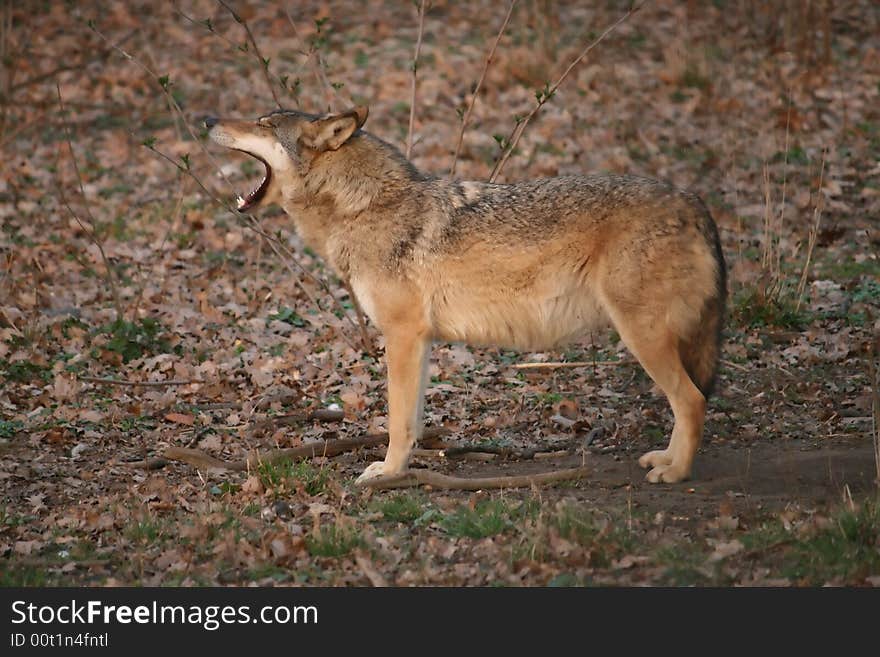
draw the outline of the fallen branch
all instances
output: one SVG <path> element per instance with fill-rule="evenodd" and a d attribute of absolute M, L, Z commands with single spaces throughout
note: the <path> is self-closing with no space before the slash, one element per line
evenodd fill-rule
<path fill-rule="evenodd" d="M 154 457 L 156 458 L 140 459 L 130 463 L 131 466 L 149 471 L 162 469 L 171 462 L 164 458 Z"/>
<path fill-rule="evenodd" d="M 555 453 L 566 453 L 581 443 L 581 440 L 576 439 L 560 445 L 546 446 L 524 449 L 493 445 L 474 445 L 446 448 L 442 453 L 447 459 L 454 460 L 470 454 L 486 454 L 499 456 L 506 460 L 533 460 L 540 454 Z"/>
<path fill-rule="evenodd" d="M 519 488 L 587 478 L 590 468 L 580 467 L 571 469 L 550 471 L 536 474 L 473 478 L 454 477 L 427 470 L 408 470 L 396 475 L 368 480 L 357 485 L 378 490 L 426 485 L 434 488 L 454 490 L 478 490 L 504 488 Z"/>
<path fill-rule="evenodd" d="M 163 455 L 166 460 L 182 461 L 201 469 L 210 470 L 210 469 L 240 471 L 245 469 L 244 462 L 229 462 L 213 457 L 198 449 L 172 446 L 166 449 Z"/>
<path fill-rule="evenodd" d="M 337 422 L 343 420 L 345 416 L 344 411 L 328 409 L 318 409 L 313 411 L 302 413 L 296 413 L 279 415 L 259 420 L 253 423 L 254 430 L 261 430 L 273 426 L 279 426 L 299 424 L 312 421 L 323 422 Z"/>
<path fill-rule="evenodd" d="M 356 438 L 321 441 L 295 447 L 251 452 L 246 459 L 235 461 L 225 461 L 212 456 L 200 450 L 173 446 L 166 449 L 163 455 L 165 459 L 185 462 L 199 468 L 232 471 L 246 471 L 262 463 L 271 464 L 286 460 L 302 460 L 317 457 L 331 457 L 360 448 L 387 445 L 389 438 L 387 431 L 382 433 L 367 435 Z M 449 433 L 449 430 L 442 427 L 429 427 L 424 430 L 423 439 L 430 440 Z"/>

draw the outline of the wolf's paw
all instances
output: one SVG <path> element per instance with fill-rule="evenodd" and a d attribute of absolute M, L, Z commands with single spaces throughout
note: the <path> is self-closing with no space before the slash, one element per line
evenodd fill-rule
<path fill-rule="evenodd" d="M 639 465 L 644 469 L 655 468 L 662 466 L 669 466 L 673 460 L 669 450 L 656 450 L 644 454 L 638 461 Z"/>
<path fill-rule="evenodd" d="M 646 478 L 650 483 L 676 483 L 684 480 L 689 477 L 689 471 L 680 465 L 672 464 L 656 465 L 647 473 Z"/>
<path fill-rule="evenodd" d="M 385 471 L 385 463 L 381 461 L 377 461 L 370 464 L 356 480 L 355 484 L 362 484 L 367 481 L 381 477 L 386 474 Z"/>

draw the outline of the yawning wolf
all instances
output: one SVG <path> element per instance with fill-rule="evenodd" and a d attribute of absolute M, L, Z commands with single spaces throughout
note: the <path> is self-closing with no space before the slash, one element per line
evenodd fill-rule
<path fill-rule="evenodd" d="M 437 340 L 535 350 L 549 349 L 609 323 L 668 398 L 675 420 L 668 448 L 644 454 L 639 460 L 650 482 L 677 482 L 689 477 L 702 434 L 706 405 L 717 372 L 726 293 L 725 265 L 715 223 L 699 197 L 656 180 L 618 175 L 568 176 L 510 184 L 493 184 L 443 179 L 417 170 L 395 147 L 362 130 L 368 109 L 359 107 L 323 117 L 285 109 L 253 121 L 206 119 L 212 141 L 249 154 L 265 164 L 265 177 L 256 189 L 239 201 L 239 210 L 250 211 L 270 203 L 279 203 L 290 216 L 303 242 L 321 255 L 352 288 L 360 305 L 386 338 L 390 444 L 384 461 L 369 465 L 358 480 L 401 472 L 422 430 L 423 401 L 431 343 Z"/>

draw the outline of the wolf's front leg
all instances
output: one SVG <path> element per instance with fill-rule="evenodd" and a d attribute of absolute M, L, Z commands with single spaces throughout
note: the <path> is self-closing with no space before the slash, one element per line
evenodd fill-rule
<path fill-rule="evenodd" d="M 392 333 L 386 331 L 386 354 L 388 385 L 389 445 L 384 462 L 373 462 L 358 478 L 358 482 L 386 475 L 397 474 L 406 468 L 412 448 L 421 436 L 423 427 L 424 390 L 426 382 L 431 341 L 416 331 L 397 330 Z"/>

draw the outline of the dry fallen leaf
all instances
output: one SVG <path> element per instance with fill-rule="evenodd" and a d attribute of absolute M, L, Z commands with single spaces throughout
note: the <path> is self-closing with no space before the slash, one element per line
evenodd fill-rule
<path fill-rule="evenodd" d="M 163 417 L 168 421 L 188 426 L 192 426 L 196 420 L 192 415 L 180 413 L 168 413 Z"/>
<path fill-rule="evenodd" d="M 715 548 L 709 559 L 710 562 L 715 562 L 723 560 L 740 552 L 744 549 L 744 545 L 738 540 L 734 540 L 727 542 L 719 542 L 715 544 Z"/>

